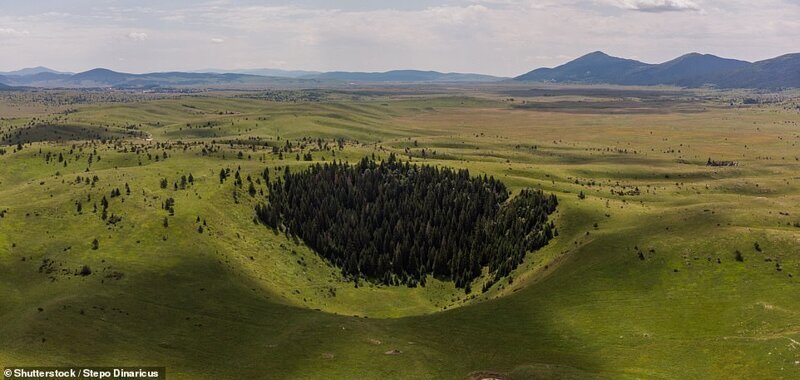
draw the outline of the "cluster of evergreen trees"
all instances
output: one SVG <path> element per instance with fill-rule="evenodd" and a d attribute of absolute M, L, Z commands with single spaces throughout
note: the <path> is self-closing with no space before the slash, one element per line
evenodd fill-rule
<path fill-rule="evenodd" d="M 386 284 L 425 285 L 426 274 L 454 282 L 459 287 L 469 289 L 470 284 L 486 266 L 496 279 L 506 275 L 521 263 L 526 253 L 544 246 L 557 233 L 553 224 L 546 219 L 557 207 L 557 197 L 534 190 L 524 190 L 511 200 L 504 185 L 493 178 L 471 177 L 468 171 L 402 163 L 392 155 L 381 163 L 365 158 L 356 165 L 335 162 L 315 165 L 302 172 L 292 173 L 286 168 L 282 177 L 268 183 L 269 188 L 268 203 L 256 206 L 257 219 L 274 228 L 284 227 L 287 232 L 303 239 L 305 243 L 356 281 L 367 279 Z"/>

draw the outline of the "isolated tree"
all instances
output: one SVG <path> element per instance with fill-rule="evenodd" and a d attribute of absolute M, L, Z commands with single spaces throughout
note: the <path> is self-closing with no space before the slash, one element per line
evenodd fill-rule
<path fill-rule="evenodd" d="M 175 202 L 174 198 L 170 197 L 165 200 L 165 201 L 162 206 L 164 210 L 168 211 L 170 216 L 174 215 L 175 211 L 174 206 L 175 206 Z"/>
<path fill-rule="evenodd" d="M 88 276 L 92 274 L 92 272 L 91 268 L 87 265 L 83 265 L 79 273 L 82 276 Z"/>

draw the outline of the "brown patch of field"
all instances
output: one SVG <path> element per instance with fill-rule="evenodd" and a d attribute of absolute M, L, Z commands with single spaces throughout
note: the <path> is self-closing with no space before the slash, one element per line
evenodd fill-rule
<path fill-rule="evenodd" d="M 561 112 L 575 114 L 619 114 L 623 115 L 634 114 L 661 114 L 684 113 L 701 113 L 708 109 L 701 104 L 668 99 L 652 99 L 648 100 L 628 99 L 622 99 L 620 100 L 577 101 L 571 100 L 540 102 L 528 102 L 519 105 L 515 105 L 514 108 L 528 110 L 554 112 Z"/>

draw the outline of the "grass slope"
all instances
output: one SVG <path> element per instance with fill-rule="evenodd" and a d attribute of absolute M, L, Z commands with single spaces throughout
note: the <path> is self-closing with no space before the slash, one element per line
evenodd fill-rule
<path fill-rule="evenodd" d="M 800 373 L 800 298 L 796 297 L 800 260 L 797 255 L 800 217 L 797 150 L 799 114 L 789 106 L 731 107 L 724 101 L 702 100 L 703 112 L 641 112 L 625 114 L 518 109 L 493 97 L 404 97 L 356 101 L 289 104 L 215 96 L 191 96 L 131 103 L 82 106 L 77 112 L 38 118 L 88 128 L 136 129 L 152 139 L 126 137 L 111 144 L 46 142 L 29 143 L 20 151 L 9 145 L 0 161 L 0 229 L 0 365 L 165 365 L 171 378 L 259 378 L 276 375 L 293 378 L 463 378 L 486 371 L 514 378 L 640 378 L 713 377 L 796 378 Z M 242 190 L 234 202 L 232 180 L 219 184 L 218 171 L 227 167 L 255 178 L 264 167 L 301 166 L 309 163 L 227 142 L 259 139 L 277 145 L 305 137 L 346 138 L 345 148 L 312 152 L 315 161 L 401 153 L 418 162 L 468 168 L 474 173 L 495 175 L 513 189 L 531 185 L 557 193 L 561 204 L 555 216 L 560 236 L 487 293 L 466 295 L 449 284 L 430 281 L 427 288 L 355 287 L 301 244 L 252 222 L 255 201 Z M 112 227 L 92 211 L 92 205 L 118 187 L 124 195 L 110 199 L 109 212 L 123 218 Z M 1 121 L 1 133 L 30 122 L 29 117 Z M 173 183 L 191 172 L 196 182 L 185 190 L 173 190 Z M 736 167 L 705 167 L 708 158 L 739 161 Z M 47 152 L 66 155 L 68 164 L 44 161 Z M 168 196 L 176 200 L 174 217 L 160 207 Z M 77 176 L 100 178 L 94 186 L 74 183 Z M 93 269 L 90 276 L 73 275 L 85 264 Z M 641 195 L 613 195 L 637 188 Z M 166 190 L 159 187 L 161 177 L 170 180 Z M 204 156 L 203 147 L 219 148 Z"/>

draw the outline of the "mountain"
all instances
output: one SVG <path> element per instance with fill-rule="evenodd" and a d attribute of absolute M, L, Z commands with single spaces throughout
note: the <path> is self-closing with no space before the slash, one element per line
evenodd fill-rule
<path fill-rule="evenodd" d="M 42 72 L 32 75 L 3 77 L 2 81 L 8 85 L 34 87 L 59 88 L 116 88 L 139 89 L 166 87 L 213 87 L 236 86 L 266 86 L 284 84 L 297 80 L 286 78 L 280 78 L 242 74 L 193 73 L 175 72 L 136 74 L 118 72 L 102 68 L 98 68 L 75 74 L 61 74 L 49 72 Z"/>
<path fill-rule="evenodd" d="M 624 80 L 627 84 L 646 84 L 650 85 L 667 84 L 674 84 L 686 87 L 699 87 L 707 84 L 708 80 L 721 73 L 728 72 L 746 67 L 751 64 L 745 61 L 723 58 L 708 54 L 691 53 L 661 64 L 649 66 L 645 69 L 628 73 Z"/>
<path fill-rule="evenodd" d="M 726 75 L 721 75 L 715 79 L 719 87 L 728 88 L 753 88 L 757 87 L 770 88 L 800 88 L 800 53 L 789 54 L 766 60 L 759 61 L 734 71 Z"/>
<path fill-rule="evenodd" d="M 347 72 L 341 71 L 327 72 L 305 71 L 299 70 L 261 69 L 229 70 L 210 69 L 197 72 L 212 73 L 231 73 L 289 78 L 329 80 L 352 82 L 481 82 L 498 81 L 506 78 L 478 74 L 444 73 L 433 71 L 407 70 L 397 70 L 385 72 Z"/>
<path fill-rule="evenodd" d="M 771 88 L 800 87 L 800 54 L 791 54 L 768 60 L 752 63 L 739 60 L 723 58 L 707 54 L 691 53 L 660 64 L 649 64 L 633 60 L 613 57 L 601 52 L 594 52 L 557 67 L 537 69 L 515 78 L 516 81 L 539 82 L 630 85 L 670 85 L 693 88 L 707 86 L 722 88 Z"/>
<path fill-rule="evenodd" d="M 128 79 L 135 78 L 136 74 L 130 74 L 117 72 L 107 69 L 101 68 L 97 68 L 88 71 L 79 73 L 74 75 L 69 78 L 69 81 L 73 83 L 91 83 L 114 86 L 124 82 Z"/>
<path fill-rule="evenodd" d="M 15 84 L 25 86 L 36 87 L 40 84 L 44 84 L 53 82 L 58 81 L 62 81 L 67 80 L 72 77 L 72 74 L 68 74 L 47 72 L 40 72 L 40 73 L 29 75 L 15 77 L 11 77 Z"/>
<path fill-rule="evenodd" d="M 224 73 L 226 74 L 206 73 L 163 72 L 161 73 L 152 73 L 135 75 L 131 74 L 121 83 L 116 84 L 115 87 L 136 88 L 169 87 L 194 87 L 228 85 L 241 85 L 256 84 L 261 85 L 278 81 L 284 81 L 288 78 L 279 78 L 242 74 Z"/>
<path fill-rule="evenodd" d="M 387 82 L 410 83 L 449 82 L 491 82 L 506 79 L 485 75 L 476 74 L 444 73 L 430 71 L 402 70 L 379 73 L 349 72 L 338 72 L 322 73 L 302 71 L 275 71 L 271 69 L 259 69 L 250 71 L 265 74 L 273 72 L 281 76 L 271 76 L 242 73 L 192 72 L 170 72 L 135 74 L 118 72 L 103 68 L 98 68 L 75 74 L 66 74 L 47 71 L 21 76 L 10 76 L 0 77 L 0 81 L 8 85 L 17 86 L 55 88 L 121 88 L 140 89 L 166 87 L 266 87 L 278 85 L 292 85 L 313 86 L 322 83 L 334 85 L 344 82 Z"/>
<path fill-rule="evenodd" d="M 9 76 L 23 76 L 34 75 L 42 73 L 61 74 L 72 74 L 65 72 L 60 72 L 46 67 L 40 66 L 30 68 L 26 68 L 14 71 L 8 72 L 0 72 L 0 75 Z"/>
<path fill-rule="evenodd" d="M 631 72 L 640 71 L 652 66 L 638 61 L 614 57 L 608 55 L 602 52 L 598 51 L 586 55 L 560 66 L 553 68 L 540 68 L 520 76 L 514 79 L 521 81 L 556 82 L 604 83 L 611 83 L 626 75 Z"/>
<path fill-rule="evenodd" d="M 488 82 L 499 81 L 505 79 L 488 75 L 476 74 L 452 73 L 444 73 L 433 71 L 405 70 L 395 70 L 384 72 L 330 72 L 304 77 L 305 78 L 334 80 L 352 82 Z"/>
<path fill-rule="evenodd" d="M 274 77 L 289 78 L 298 78 L 314 76 L 321 74 L 321 72 L 315 71 L 293 70 L 262 68 L 264 69 L 244 69 L 234 70 L 212 69 L 198 70 L 192 72 L 199 73 L 233 74 L 243 74 Z"/>
<path fill-rule="evenodd" d="M 707 86 L 721 88 L 749 88 L 772 89 L 793 87 L 800 88 L 800 54 L 790 54 L 754 63 L 706 54 L 691 53 L 660 64 L 649 64 L 635 60 L 616 57 L 596 51 L 554 68 L 540 68 L 514 78 L 518 82 L 574 83 L 628 85 L 668 85 L 692 88 Z M 99 68 L 75 74 L 63 73 L 43 67 L 35 67 L 0 75 L 0 83 L 11 86 L 57 88 L 133 88 L 138 89 L 180 87 L 231 87 L 248 88 L 286 85 L 297 86 L 339 85 L 356 82 L 361 83 L 437 83 L 498 82 L 507 79 L 488 75 L 465 73 L 444 73 L 435 71 L 401 70 L 382 72 L 331 72 L 293 71 L 273 69 L 252 69 L 229 72 L 222 70 L 208 70 L 204 72 L 171 72 L 136 74 L 125 73 Z"/>

